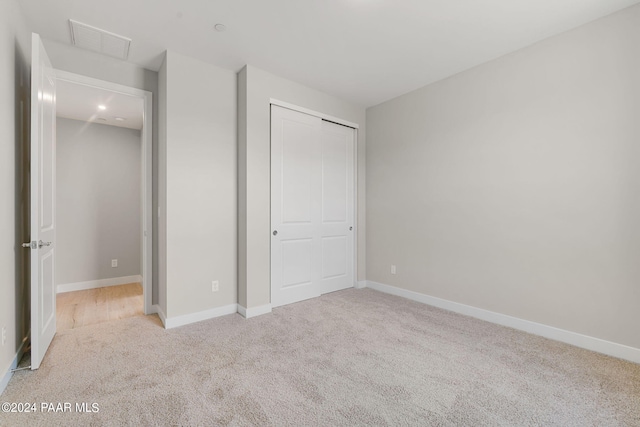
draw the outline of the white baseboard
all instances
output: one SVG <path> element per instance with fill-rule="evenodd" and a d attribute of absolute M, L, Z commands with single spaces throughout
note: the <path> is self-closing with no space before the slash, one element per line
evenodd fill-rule
<path fill-rule="evenodd" d="M 85 290 L 118 285 L 133 283 L 137 282 L 142 283 L 142 275 L 134 275 L 132 276 L 125 276 L 121 277 L 88 281 L 70 283 L 57 285 L 56 292 L 61 293 L 81 290 Z"/>
<path fill-rule="evenodd" d="M 161 321 L 164 327 L 166 328 L 166 316 L 164 312 L 158 304 L 154 304 L 152 307 L 153 310 L 155 310 L 155 314 L 157 314 Z"/>
<path fill-rule="evenodd" d="M 166 329 L 169 329 L 181 326 L 230 314 L 234 314 L 238 312 L 237 303 L 228 305 L 190 314 L 167 318 L 164 313 L 159 313 L 161 319 Z"/>
<path fill-rule="evenodd" d="M 640 364 L 640 349 L 565 330 L 550 326 L 471 306 L 415 292 L 392 286 L 366 280 L 366 287 L 371 289 L 405 298 L 454 312 L 512 328 L 586 349 Z"/>
<path fill-rule="evenodd" d="M 0 380 L 0 396 L 4 392 L 10 381 L 13 375 L 12 370 L 16 369 L 18 365 L 24 354 L 25 345 L 29 340 L 29 333 L 23 340 L 13 360 L 3 376 Z"/>
<path fill-rule="evenodd" d="M 148 310 L 145 314 L 145 315 L 158 314 L 159 306 L 156 304 L 154 304 L 150 306 Z"/>
<path fill-rule="evenodd" d="M 250 308 L 246 308 L 238 304 L 237 312 L 245 318 L 247 319 L 265 314 L 272 313 L 272 308 L 271 304 L 268 304 L 256 307 Z"/>
<path fill-rule="evenodd" d="M 358 289 L 362 289 L 367 287 L 367 281 L 365 280 L 363 281 L 356 281 L 354 288 Z"/>

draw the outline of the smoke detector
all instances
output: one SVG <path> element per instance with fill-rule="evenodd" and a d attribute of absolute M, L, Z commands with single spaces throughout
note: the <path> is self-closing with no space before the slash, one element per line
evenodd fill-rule
<path fill-rule="evenodd" d="M 97 52 L 124 60 L 128 58 L 131 39 L 70 19 L 69 21 L 70 25 L 72 44 L 78 47 Z"/>

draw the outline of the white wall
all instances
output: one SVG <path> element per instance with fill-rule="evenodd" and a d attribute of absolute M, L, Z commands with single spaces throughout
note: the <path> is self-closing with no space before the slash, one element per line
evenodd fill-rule
<path fill-rule="evenodd" d="M 76 47 L 66 43 L 62 43 L 47 39 L 42 40 L 54 68 L 102 80 L 149 91 L 156 93 L 157 83 L 157 72 L 145 69 L 137 65 L 101 54 Z"/>
<path fill-rule="evenodd" d="M 29 330 L 29 301 L 27 259 L 29 252 L 21 247 L 21 243 L 28 241 L 28 181 L 27 176 L 29 133 L 30 78 L 29 71 L 31 59 L 31 44 L 30 35 L 17 2 L 13 0 L 2 0 L 0 4 L 0 201 L 0 283 L 0 328 L 6 328 L 6 343 L 0 346 L 0 394 L 3 390 L 9 378 L 8 370 Z"/>
<path fill-rule="evenodd" d="M 156 152 L 153 157 L 157 159 L 157 168 L 153 168 L 157 171 L 157 206 L 154 205 L 153 216 L 155 225 L 157 222 L 157 229 L 154 228 L 154 247 L 157 247 L 157 251 L 154 251 L 154 277 L 156 277 L 158 286 L 157 299 L 157 303 L 162 315 L 166 317 L 167 309 L 167 270 L 166 266 L 167 256 L 167 223 L 166 218 L 167 196 L 167 160 L 166 156 L 167 148 L 167 77 L 166 54 L 158 73 L 158 94 L 157 98 L 159 123 L 158 124 L 158 143 Z"/>
<path fill-rule="evenodd" d="M 237 303 L 237 224 L 236 87 L 236 73 L 169 51 L 160 74 L 163 88 L 163 114 L 166 118 L 161 141 L 161 170 L 166 171 L 166 227 L 166 247 L 166 261 L 161 259 L 166 264 L 166 318 L 188 315 Z M 219 280 L 219 292 L 212 292 L 212 280 Z"/>
<path fill-rule="evenodd" d="M 141 132 L 137 130 L 83 122 L 58 117 L 56 149 L 57 157 L 57 191 L 56 202 L 57 224 L 57 238 L 56 285 L 136 275 L 141 275 Z M 111 259 L 118 259 L 118 268 L 111 268 Z"/>
<path fill-rule="evenodd" d="M 275 99 L 355 123 L 361 127 L 358 133 L 358 202 L 357 235 L 358 258 L 357 263 L 357 277 L 363 281 L 365 269 L 365 109 L 329 95 L 282 78 L 251 66 L 246 66 L 239 74 L 239 104 L 238 121 L 240 129 L 238 142 L 239 164 L 238 186 L 239 190 L 239 241 L 238 264 L 241 268 L 239 275 L 239 304 L 246 308 L 254 308 L 270 304 L 270 100 Z"/>
<path fill-rule="evenodd" d="M 367 279 L 630 346 L 640 349 L 640 166 L 640 54 L 640 6 L 635 6 L 367 110 Z M 397 264 L 397 275 L 390 275 L 390 264 Z"/>
<path fill-rule="evenodd" d="M 152 142 L 153 162 L 152 173 L 153 179 L 152 188 L 153 212 L 157 212 L 158 206 L 158 128 L 159 122 L 158 117 L 158 73 L 140 67 L 130 63 L 69 45 L 49 40 L 43 38 L 43 42 L 54 68 L 102 80 L 148 91 L 153 93 Z M 158 240 L 154 238 L 152 248 L 153 263 L 152 284 L 152 298 L 154 304 L 158 303 L 159 290 L 158 285 Z M 154 237 L 159 233 L 157 217 L 154 213 L 152 217 L 152 228 Z"/>

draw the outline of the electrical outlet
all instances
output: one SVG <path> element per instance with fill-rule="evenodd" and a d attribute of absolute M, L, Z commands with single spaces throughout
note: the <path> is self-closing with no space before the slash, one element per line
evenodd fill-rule
<path fill-rule="evenodd" d="M 6 342 L 6 326 L 3 326 L 2 329 L 2 346 L 4 346 Z"/>
<path fill-rule="evenodd" d="M 118 267 L 118 260 L 116 259 L 112 259 L 111 262 L 111 267 L 114 268 Z"/>
<path fill-rule="evenodd" d="M 390 271 L 392 275 L 395 275 L 396 273 L 396 265 L 391 265 L 391 269 Z"/>
<path fill-rule="evenodd" d="M 212 281 L 212 292 L 218 292 L 219 290 L 219 282 L 217 281 Z"/>

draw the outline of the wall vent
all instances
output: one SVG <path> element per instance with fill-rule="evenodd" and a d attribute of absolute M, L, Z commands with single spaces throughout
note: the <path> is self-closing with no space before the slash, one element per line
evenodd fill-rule
<path fill-rule="evenodd" d="M 131 39 L 85 24 L 69 19 L 72 44 L 78 47 L 101 53 L 124 60 L 128 58 Z"/>

